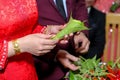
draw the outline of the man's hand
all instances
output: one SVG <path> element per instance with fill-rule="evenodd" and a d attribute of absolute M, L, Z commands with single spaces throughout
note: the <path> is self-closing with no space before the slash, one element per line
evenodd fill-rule
<path fill-rule="evenodd" d="M 75 35 L 74 38 L 74 40 L 76 52 L 83 53 L 89 52 L 88 51 L 89 48 L 90 42 L 86 36 L 85 37 L 84 33 L 80 32 L 80 33 Z"/>
<path fill-rule="evenodd" d="M 62 65 L 66 68 L 68 68 L 72 70 L 73 70 L 73 71 L 78 69 L 78 66 L 75 66 L 73 63 L 73 62 L 78 60 L 78 58 L 68 53 L 67 51 L 63 50 L 59 50 L 56 56 L 57 60 L 59 60 Z"/>

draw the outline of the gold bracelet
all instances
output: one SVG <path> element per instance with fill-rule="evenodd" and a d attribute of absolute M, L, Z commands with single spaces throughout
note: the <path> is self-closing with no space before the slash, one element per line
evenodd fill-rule
<path fill-rule="evenodd" d="M 17 38 L 16 40 L 13 40 L 12 42 L 14 50 L 16 55 L 20 54 L 20 51 L 21 53 L 19 46 Z"/>

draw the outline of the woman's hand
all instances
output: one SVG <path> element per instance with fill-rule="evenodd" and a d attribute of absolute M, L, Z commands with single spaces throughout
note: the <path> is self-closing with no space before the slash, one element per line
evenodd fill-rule
<path fill-rule="evenodd" d="M 90 42 L 86 36 L 85 37 L 84 33 L 80 32 L 80 33 L 75 35 L 74 38 L 74 40 L 76 52 L 83 53 L 89 52 L 88 51 L 89 48 Z"/>
<path fill-rule="evenodd" d="M 56 44 L 58 41 L 57 40 L 53 40 L 51 39 L 52 35 L 42 34 L 36 33 L 38 34 L 31 34 L 26 36 L 19 39 L 18 38 L 20 48 L 21 50 L 21 52 L 27 52 L 37 56 L 44 55 L 46 53 L 50 52 L 52 48 L 53 49 L 56 45 Z"/>
<path fill-rule="evenodd" d="M 66 24 L 64 25 L 47 25 L 47 27 L 44 33 L 47 34 L 51 34 L 55 35 L 64 28 L 65 28 Z M 68 40 L 69 36 L 72 36 L 74 34 L 72 33 L 68 35 L 66 35 L 65 34 L 64 39 L 60 40 L 61 45 L 62 44 L 64 44 L 68 43 Z"/>
<path fill-rule="evenodd" d="M 45 31 L 43 32 L 46 34 L 54 34 L 54 35 L 58 33 L 60 31 L 66 26 L 63 25 L 47 25 L 47 27 Z"/>
<path fill-rule="evenodd" d="M 73 62 L 78 60 L 78 58 L 68 53 L 67 51 L 63 50 L 59 50 L 56 56 L 56 59 L 60 61 L 59 62 L 66 68 L 70 68 L 69 69 L 73 70 L 73 71 L 78 69 L 78 66 L 75 66 L 73 63 Z"/>

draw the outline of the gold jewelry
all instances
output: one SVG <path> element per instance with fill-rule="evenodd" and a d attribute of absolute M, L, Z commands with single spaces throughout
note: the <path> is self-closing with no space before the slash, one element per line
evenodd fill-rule
<path fill-rule="evenodd" d="M 20 54 L 20 51 L 21 53 L 19 46 L 17 38 L 16 40 L 13 40 L 12 42 L 14 50 L 16 55 Z"/>

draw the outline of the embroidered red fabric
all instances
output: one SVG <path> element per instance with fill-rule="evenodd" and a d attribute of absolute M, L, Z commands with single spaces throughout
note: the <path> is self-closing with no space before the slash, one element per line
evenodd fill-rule
<path fill-rule="evenodd" d="M 33 29 L 37 30 L 34 32 L 38 32 L 43 28 L 39 28 L 42 26 L 40 26 L 36 28 L 36 23 L 38 18 L 38 14 L 36 6 L 36 0 L 0 0 L 0 42 L 4 42 L 2 41 L 6 40 L 9 41 L 26 35 L 32 33 L 34 31 Z M 2 63 L 2 68 L 5 68 L 1 70 L 0 71 L 0 80 L 38 80 L 37 77 L 36 72 L 34 66 L 32 55 L 28 53 L 23 53 L 25 54 L 22 54 L 8 58 L 7 58 L 4 59 L 4 63 Z M 2 48 L 5 46 L 1 43 L 0 43 L 0 50 L 4 50 Z M 1 58 L 1 55 L 4 53 L 0 52 L 0 63 L 1 62 L 3 55 Z M 6 63 L 6 59 L 7 59 L 7 65 Z M 4 65 L 6 64 L 6 66 Z"/>
<path fill-rule="evenodd" d="M 111 7 L 115 0 L 96 0 L 96 1 L 94 5 L 95 8 L 103 12 L 104 13 L 108 13 L 110 11 L 110 7 Z M 116 10 L 116 13 L 120 13 L 120 8 Z"/>
<path fill-rule="evenodd" d="M 8 50 L 8 42 L 6 40 L 2 40 L 4 41 L 0 42 L 0 70 L 2 70 L 4 68 L 7 61 L 5 60 L 7 60 Z"/>

